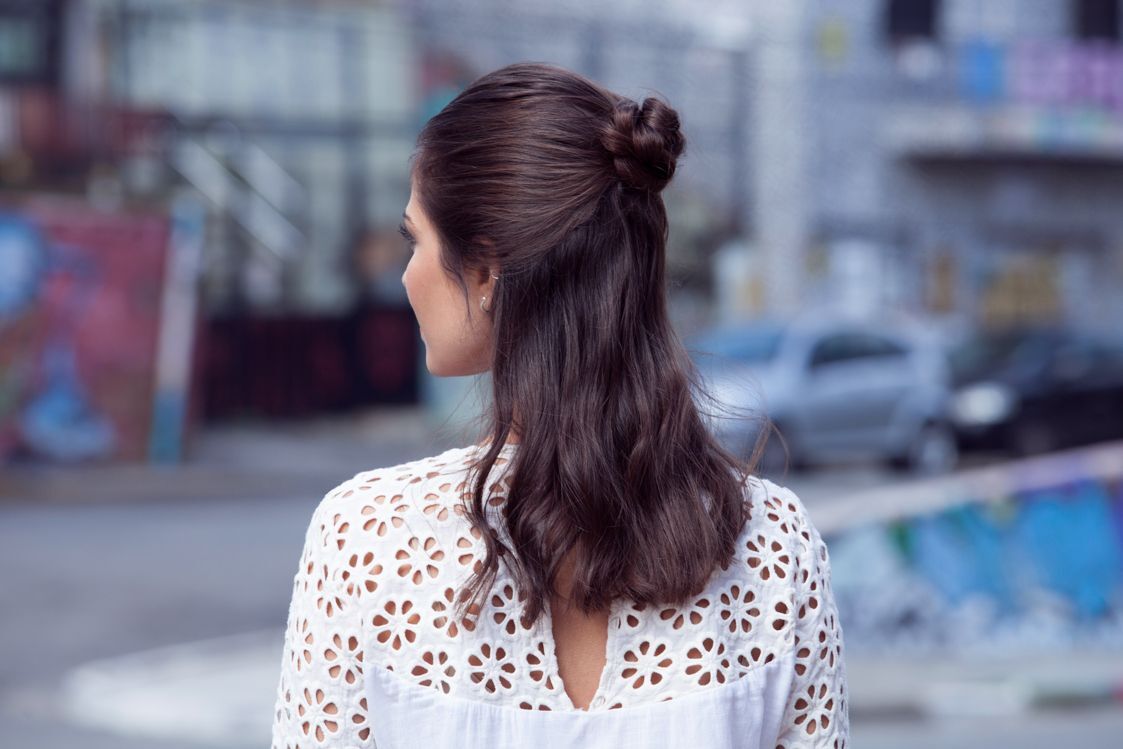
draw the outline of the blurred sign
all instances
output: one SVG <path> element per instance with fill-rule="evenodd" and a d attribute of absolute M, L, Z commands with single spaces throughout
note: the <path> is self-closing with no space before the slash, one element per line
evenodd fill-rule
<path fill-rule="evenodd" d="M 932 98 L 900 106 L 887 132 L 892 144 L 903 152 L 968 156 L 980 153 L 1026 152 L 1032 154 L 1054 154 L 1098 158 L 1117 158 L 1123 155 L 1123 46 L 1111 43 L 1058 40 L 1022 40 L 1008 43 L 979 38 L 951 50 L 950 79 L 926 90 Z M 960 105 L 945 100 L 948 91 Z"/>
<path fill-rule="evenodd" d="M 168 240 L 168 219 L 159 214 L 102 214 L 77 200 L 34 200 L 0 215 L 0 461 L 19 458 L 67 461 L 98 459 L 145 459 L 152 419 L 156 357 Z"/>
<path fill-rule="evenodd" d="M 1028 41 L 1015 45 L 1004 53 L 1009 59 L 1009 73 L 1005 81 L 1010 97 L 1016 101 L 1043 105 L 1088 106 L 1123 112 L 1123 48 L 1104 43 L 1051 42 Z"/>
<path fill-rule="evenodd" d="M 1123 112 L 1123 47 L 1113 44 L 1055 40 L 1023 40 L 1011 43 L 977 38 L 955 50 L 955 67 L 958 72 L 958 86 L 961 97 L 978 102 L 1003 102 L 1043 106 L 1088 107 Z"/>

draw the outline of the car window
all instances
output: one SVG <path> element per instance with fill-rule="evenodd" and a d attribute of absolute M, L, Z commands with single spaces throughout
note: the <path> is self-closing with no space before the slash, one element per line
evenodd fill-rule
<path fill-rule="evenodd" d="M 957 377 L 969 379 L 1016 367 L 1031 368 L 1038 362 L 1046 358 L 1055 344 L 1047 333 L 1038 331 L 978 332 L 953 347 L 949 355 L 949 363 L 952 371 Z"/>
<path fill-rule="evenodd" d="M 1049 364 L 1049 374 L 1062 380 L 1077 380 L 1088 375 L 1096 364 L 1099 352 L 1090 341 L 1077 339 L 1066 341 L 1055 349 Z"/>
<path fill-rule="evenodd" d="M 907 352 L 907 348 L 898 342 L 887 338 L 875 335 L 867 335 L 866 338 L 870 356 L 879 357 L 889 357 L 904 356 Z"/>
<path fill-rule="evenodd" d="M 813 348 L 809 363 L 810 367 L 815 367 L 833 363 L 865 359 L 904 356 L 908 350 L 899 343 L 886 337 L 867 333 L 841 333 L 828 335 L 819 340 Z"/>
<path fill-rule="evenodd" d="M 1109 367 L 1114 372 L 1123 372 L 1123 343 L 1112 341 L 1104 341 L 1102 344 L 1102 361 L 1105 367 Z"/>
<path fill-rule="evenodd" d="M 1057 347 L 1050 363 L 1050 371 L 1053 375 L 1068 378 L 1076 378 L 1096 372 L 1103 372 L 1113 370 L 1118 366 L 1117 361 L 1120 352 L 1114 350 L 1110 342 L 1087 337 L 1077 337 L 1066 341 Z"/>
<path fill-rule="evenodd" d="M 856 350 L 854 344 L 853 336 L 845 335 L 832 335 L 822 338 L 814 347 L 810 357 L 809 366 L 816 367 L 854 358 Z"/>

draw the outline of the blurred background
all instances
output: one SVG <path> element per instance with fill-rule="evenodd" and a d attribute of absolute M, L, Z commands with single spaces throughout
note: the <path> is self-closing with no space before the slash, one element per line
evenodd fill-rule
<path fill-rule="evenodd" d="M 400 279 L 408 254 L 395 229 L 409 194 L 407 159 L 419 128 L 473 78 L 510 62 L 533 59 L 566 65 L 634 98 L 660 93 L 680 112 L 689 147 L 665 199 L 671 219 L 669 295 L 676 324 L 710 390 L 731 409 L 711 422 L 731 450 L 761 450 L 762 473 L 800 493 L 829 545 L 847 652 L 854 747 L 1117 746 L 1123 726 L 1123 19 L 1120 0 L 617 0 L 319 0 L 0 0 L 0 643 L 0 744 L 25 747 L 236 748 L 267 745 L 290 587 L 309 516 L 324 492 L 358 471 L 402 462 L 468 443 L 488 389 L 485 377 L 432 379 Z"/>

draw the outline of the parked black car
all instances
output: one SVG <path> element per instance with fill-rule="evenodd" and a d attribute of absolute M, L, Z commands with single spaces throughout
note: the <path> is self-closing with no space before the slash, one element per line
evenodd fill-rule
<path fill-rule="evenodd" d="M 1022 326 L 972 335 L 951 349 L 949 359 L 953 389 L 951 415 L 961 450 L 993 449 L 1027 455 L 1123 437 L 1123 344 L 1078 330 L 1061 327 L 1036 327 Z"/>

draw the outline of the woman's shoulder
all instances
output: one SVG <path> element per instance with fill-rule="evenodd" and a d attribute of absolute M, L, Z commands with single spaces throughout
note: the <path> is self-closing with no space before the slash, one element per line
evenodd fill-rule
<path fill-rule="evenodd" d="M 826 566 L 827 559 L 825 546 L 801 497 L 790 487 L 767 478 L 753 475 L 745 482 L 745 500 L 749 511 L 738 541 L 738 554 L 750 576 L 761 582 L 785 583 L 789 586 L 805 584 L 809 577 L 820 573 Z"/>
<path fill-rule="evenodd" d="M 462 537 L 467 533 L 460 498 L 467 487 L 466 471 L 477 445 L 449 449 L 433 455 L 361 471 L 335 485 L 323 495 L 313 512 L 306 535 L 306 548 L 313 550 L 317 562 L 335 570 L 352 566 L 367 557 L 385 560 L 400 557 L 399 553 L 424 552 L 435 546 L 466 545 Z"/>
<path fill-rule="evenodd" d="M 368 483 L 380 481 L 385 484 L 414 485 L 441 475 L 452 473 L 460 470 L 476 446 L 468 445 L 449 449 L 436 454 L 390 465 L 368 469 L 358 472 L 351 478 L 341 483 L 340 487 L 353 482 Z"/>
<path fill-rule="evenodd" d="M 364 495 L 376 497 L 390 493 L 389 499 L 397 494 L 406 495 L 416 494 L 422 488 L 431 489 L 434 482 L 440 479 L 440 489 L 445 493 L 451 492 L 455 487 L 449 480 L 453 478 L 463 478 L 463 472 L 475 445 L 451 448 L 437 454 L 388 465 L 361 470 L 349 478 L 342 480 L 323 495 L 321 506 L 342 506 L 359 502 L 371 498 Z"/>
<path fill-rule="evenodd" d="M 746 534 L 763 531 L 777 532 L 793 540 L 801 538 L 810 543 L 813 525 L 806 507 L 800 496 L 791 487 L 776 482 L 768 478 L 752 475 L 745 481 L 745 501 L 749 508 L 749 514 L 742 532 Z"/>

